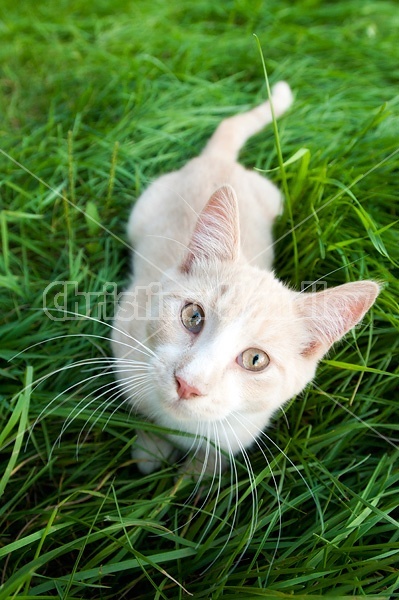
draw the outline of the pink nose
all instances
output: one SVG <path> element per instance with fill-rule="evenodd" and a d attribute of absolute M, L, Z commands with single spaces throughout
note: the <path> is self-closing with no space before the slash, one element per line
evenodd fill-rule
<path fill-rule="evenodd" d="M 196 387 L 190 385 L 184 380 L 182 378 L 175 375 L 175 378 L 177 386 L 177 391 L 180 398 L 184 399 L 188 399 L 203 395 Z"/>

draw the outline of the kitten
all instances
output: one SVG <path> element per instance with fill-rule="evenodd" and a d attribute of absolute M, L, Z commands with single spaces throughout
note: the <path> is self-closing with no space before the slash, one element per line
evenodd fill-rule
<path fill-rule="evenodd" d="M 117 359 L 118 385 L 137 412 L 156 424 L 184 434 L 170 434 L 165 439 L 139 430 L 133 454 L 142 473 L 150 473 L 171 455 L 175 446 L 184 451 L 193 450 L 199 474 L 224 468 L 227 459 L 251 445 L 268 423 L 272 415 L 288 400 L 302 391 L 314 376 L 318 362 L 333 344 L 360 321 L 377 297 L 380 288 L 373 280 L 350 283 L 316 293 L 300 293 L 291 290 L 277 280 L 271 270 L 273 256 L 271 230 L 273 220 L 282 211 L 282 198 L 276 187 L 258 173 L 247 170 L 237 162 L 238 153 L 246 140 L 272 121 L 270 102 L 265 102 L 251 111 L 223 120 L 200 155 L 179 170 L 162 176 L 149 186 L 134 205 L 128 225 L 128 236 L 134 248 L 132 284 L 123 295 L 114 323 L 112 348 Z M 284 81 L 273 87 L 272 102 L 275 115 L 281 116 L 292 104 L 291 90 Z"/>

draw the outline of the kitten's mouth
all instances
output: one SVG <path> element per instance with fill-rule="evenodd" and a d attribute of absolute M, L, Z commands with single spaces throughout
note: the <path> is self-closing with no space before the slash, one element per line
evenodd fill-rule
<path fill-rule="evenodd" d="M 189 399 L 181 398 L 178 393 L 175 393 L 166 407 L 169 413 L 175 418 L 181 421 L 202 422 L 212 422 L 224 419 L 226 415 L 224 414 L 220 414 L 215 408 L 214 404 L 210 398 L 205 394 L 194 396 Z"/>
<path fill-rule="evenodd" d="M 192 419 L 201 418 L 201 414 L 202 412 L 197 399 L 188 400 L 177 397 L 173 402 L 171 407 L 175 415 L 182 419 Z"/>

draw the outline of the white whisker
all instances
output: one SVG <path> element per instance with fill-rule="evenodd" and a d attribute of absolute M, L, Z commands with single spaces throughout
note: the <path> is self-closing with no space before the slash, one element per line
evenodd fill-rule
<path fill-rule="evenodd" d="M 50 415 L 54 409 L 48 412 L 50 407 L 63 395 L 66 394 L 76 387 L 86 384 L 100 376 L 100 374 L 96 374 L 79 381 L 72 384 L 65 389 L 60 392 L 53 398 L 39 414 L 30 428 L 32 430 L 36 425 L 45 413 Z M 34 382 L 35 384 L 32 389 L 34 390 L 44 381 L 50 377 L 60 372 L 80 366 L 80 362 L 71 365 L 67 365 L 55 370 L 49 374 L 47 374 Z M 143 369 L 144 367 L 141 366 L 136 369 Z M 148 368 L 147 364 L 144 368 Z M 120 370 L 116 371 L 120 373 Z M 130 370 L 132 367 L 130 365 Z"/>
<path fill-rule="evenodd" d="M 218 422 L 222 427 L 225 439 L 229 448 L 229 460 L 231 468 L 230 475 L 230 492 L 227 506 L 225 510 L 225 514 L 226 516 L 224 522 L 227 523 L 227 519 L 229 518 L 232 499 L 233 479 L 233 472 L 235 475 L 236 484 L 235 489 L 236 502 L 233 511 L 233 517 L 225 542 L 218 552 L 216 556 L 202 573 L 203 574 L 207 572 L 217 561 L 228 545 L 233 533 L 238 512 L 238 474 L 226 429 L 223 421 Z M 200 545 L 212 523 L 215 517 L 215 513 L 217 506 L 218 499 L 220 495 L 221 491 L 222 463 L 220 458 L 219 480 L 217 494 L 214 509 L 207 527 L 199 542 Z M 215 437 L 218 439 L 219 449 L 220 454 L 220 445 L 219 436 L 216 423 L 214 423 L 215 433 Z"/>
<path fill-rule="evenodd" d="M 240 439 L 231 423 L 227 421 L 233 435 L 236 440 L 242 454 L 247 470 L 249 478 L 250 487 L 250 491 L 253 499 L 252 508 L 252 513 L 250 531 L 248 538 L 248 541 L 245 546 L 243 551 L 240 556 L 239 561 L 245 553 L 251 541 L 253 535 L 256 529 L 258 520 L 257 514 L 258 510 L 258 496 L 257 491 L 256 480 L 249 457 Z"/>
<path fill-rule="evenodd" d="M 360 423 L 397 450 L 399 449 L 399 445 L 395 444 L 392 440 L 382 434 L 374 427 L 365 421 L 357 415 L 333 396 L 327 393 L 319 387 L 313 382 L 314 387 L 322 394 L 327 397 L 331 400 L 342 409 L 344 410 L 356 419 Z"/>
<path fill-rule="evenodd" d="M 133 382 L 140 384 L 142 380 L 148 378 L 148 374 L 144 374 L 142 375 L 136 375 L 129 377 L 124 380 L 115 382 L 114 380 L 110 381 L 96 389 L 96 394 L 99 390 L 103 390 L 100 394 L 95 396 L 88 404 L 84 404 L 87 399 L 93 392 L 89 393 L 82 399 L 79 402 L 73 409 L 71 416 L 68 417 L 61 429 L 61 431 L 54 444 L 54 447 L 60 441 L 62 436 L 65 432 L 78 417 L 94 403 L 108 392 L 108 387 L 122 387 L 121 394 L 123 393 L 127 382 Z M 105 374 L 98 374 L 79 383 L 87 382 Z M 79 408 L 83 403 L 83 407 L 79 409 Z"/>
<path fill-rule="evenodd" d="M 19 167 L 37 181 L 48 189 L 53 193 L 71 206 L 82 214 L 88 219 L 94 223 L 119 242 L 126 247 L 145 262 L 155 269 L 161 274 L 178 285 L 179 285 L 179 282 L 173 279 L 168 271 L 161 268 L 132 246 L 105 226 L 90 214 L 73 202 L 58 190 L 49 185 L 46 181 L 34 173 L 4 150 L 0 148 L 0 153 L 4 155 L 9 160 Z"/>
<path fill-rule="evenodd" d="M 317 214 L 343 195 L 349 191 L 356 185 L 365 178 L 380 167 L 385 163 L 392 159 L 395 155 L 399 153 L 399 148 L 397 148 L 387 156 L 356 179 L 349 185 L 340 190 L 321 206 L 318 208 L 313 210 L 308 216 L 304 218 L 298 223 L 287 231 L 277 239 L 273 241 L 270 245 L 265 248 L 250 259 L 251 263 L 258 259 L 262 255 L 269 251 L 271 248 L 291 234 L 309 220 L 313 218 L 315 214 Z"/>
<path fill-rule="evenodd" d="M 281 454 L 289 463 L 298 474 L 308 491 L 315 505 L 320 516 L 320 522 L 323 523 L 323 513 L 319 502 L 308 483 L 298 468 L 295 464 L 278 444 L 269 436 L 264 431 L 257 428 L 254 423 L 247 418 L 241 413 L 239 414 L 240 420 L 245 420 L 248 424 L 257 429 L 257 434 L 258 436 L 255 440 L 256 444 L 260 450 L 259 444 L 261 443 L 263 438 L 272 444 Z M 266 450 L 267 448 L 270 451 L 266 443 L 265 445 Z M 261 453 L 265 456 L 263 452 Z"/>
<path fill-rule="evenodd" d="M 211 482 L 209 489 L 211 491 L 214 485 L 216 479 L 218 480 L 217 483 L 216 497 L 214 501 L 214 506 L 209 520 L 198 542 L 198 546 L 201 546 L 203 540 L 206 536 L 215 518 L 219 496 L 220 496 L 222 471 L 221 464 L 222 456 L 221 458 L 220 443 L 216 423 L 212 423 L 214 435 L 213 438 L 215 442 L 215 445 L 213 449 L 212 455 L 214 455 L 213 470 Z M 219 464 L 219 474 L 217 473 L 218 469 Z M 220 476 L 218 478 L 217 474 Z M 204 504 L 207 502 L 205 500 Z"/>

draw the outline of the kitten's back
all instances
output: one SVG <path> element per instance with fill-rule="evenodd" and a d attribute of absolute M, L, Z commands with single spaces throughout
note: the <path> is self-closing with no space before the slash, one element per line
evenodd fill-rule
<path fill-rule="evenodd" d="M 269 100 L 249 111 L 223 120 L 199 156 L 191 160 L 181 169 L 160 177 L 141 195 L 132 211 L 128 226 L 128 235 L 136 251 L 133 261 L 134 272 L 141 279 L 155 278 L 158 271 L 151 268 L 151 263 L 163 269 L 173 266 L 180 260 L 190 239 L 199 214 L 214 191 L 224 184 L 230 184 L 235 190 L 239 206 L 242 248 L 243 255 L 255 265 L 270 270 L 273 258 L 271 228 L 273 221 L 282 209 L 281 193 L 269 180 L 254 171 L 247 170 L 237 162 L 239 150 L 251 136 L 256 134 L 272 121 L 272 114 L 280 117 L 292 104 L 292 93 L 287 83 L 279 82 L 273 89 L 272 100 L 273 112 Z"/>

